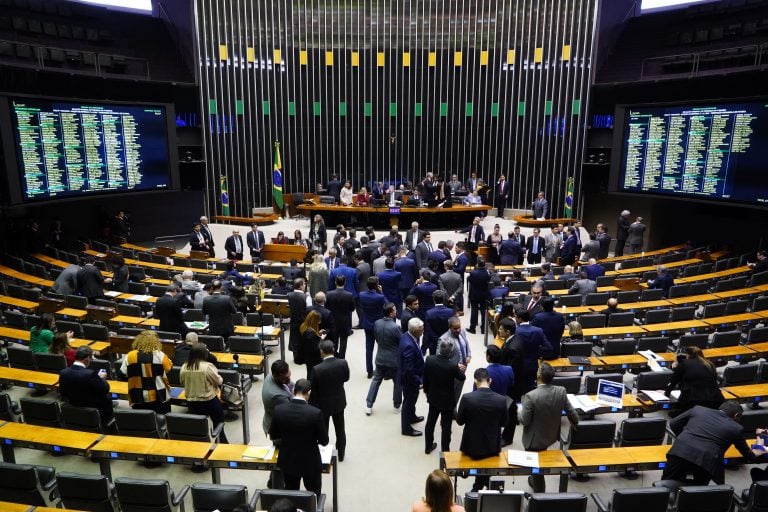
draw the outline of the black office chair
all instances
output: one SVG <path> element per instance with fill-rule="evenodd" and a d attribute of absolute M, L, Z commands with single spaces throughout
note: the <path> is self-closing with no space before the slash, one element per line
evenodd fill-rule
<path fill-rule="evenodd" d="M 66 357 L 62 354 L 55 354 L 44 352 L 37 352 L 32 354 L 37 368 L 40 371 L 47 373 L 59 374 L 61 370 L 67 368 Z"/>
<path fill-rule="evenodd" d="M 18 420 L 21 415 L 21 409 L 17 402 L 12 401 L 10 396 L 5 393 L 0 393 L 0 420 L 12 422 L 20 421 Z"/>
<path fill-rule="evenodd" d="M 557 298 L 557 306 L 560 307 L 564 306 L 569 307 L 578 307 L 582 305 L 582 295 L 562 295 Z M 523 283 L 529 288 L 531 287 L 527 282 Z"/>
<path fill-rule="evenodd" d="M 136 278 L 136 281 L 128 281 L 128 293 L 135 295 L 147 295 L 147 286 L 142 282 L 136 282 L 140 280 Z M 141 278 L 142 279 L 146 278 L 142 269 Z M 132 279 L 134 279 L 133 274 L 131 274 Z"/>
<path fill-rule="evenodd" d="M 224 426 L 223 422 L 212 430 L 208 416 L 203 415 L 179 413 L 169 413 L 165 415 L 168 438 L 173 440 L 188 441 L 211 442 L 217 442 Z"/>
<path fill-rule="evenodd" d="M 561 290 L 567 288 L 567 282 L 562 280 L 548 279 L 544 281 L 544 285 L 545 289 L 550 291 L 555 290 Z M 530 290 L 530 282 L 528 288 Z"/>
<path fill-rule="evenodd" d="M 753 301 L 752 307 L 752 311 L 760 311 L 768 309 L 768 295 L 764 295 L 756 297 Z"/>
<path fill-rule="evenodd" d="M 246 316 L 246 325 L 259 327 L 264 326 L 270 327 L 274 325 L 274 315 L 270 313 L 265 313 L 261 314 L 257 313 L 248 313 Z"/>
<path fill-rule="evenodd" d="M 668 351 L 671 340 L 669 337 L 660 336 L 658 337 L 647 337 L 639 339 L 637 345 L 637 352 L 650 350 L 656 353 L 662 353 Z"/>
<path fill-rule="evenodd" d="M 106 423 L 102 422 L 100 411 L 92 407 L 79 407 L 73 406 L 67 403 L 60 404 L 61 418 L 61 426 L 68 429 L 89 432 L 105 434 L 109 432 L 112 424 L 115 420 L 111 420 Z"/>
<path fill-rule="evenodd" d="M 737 330 L 729 331 L 715 332 L 712 337 L 711 344 L 712 348 L 726 347 L 735 346 L 739 345 L 741 338 L 741 332 Z"/>
<path fill-rule="evenodd" d="M 149 295 L 153 296 L 154 297 L 162 297 L 165 293 L 167 289 L 167 286 L 162 285 L 150 284 L 149 287 Z"/>
<path fill-rule="evenodd" d="M 26 370 L 37 370 L 34 354 L 29 348 L 18 345 L 11 345 L 6 350 L 9 366 L 12 368 L 16 368 Z"/>
<path fill-rule="evenodd" d="M 715 317 L 724 316 L 726 311 L 726 303 L 714 303 L 705 305 L 703 311 L 702 318 L 711 318 Z"/>
<path fill-rule="evenodd" d="M 149 270 L 152 278 L 160 280 L 171 280 L 171 275 L 169 269 L 157 268 L 150 268 Z M 155 285 L 150 285 L 153 286 Z M 161 286 L 163 285 L 158 285 Z"/>
<path fill-rule="evenodd" d="M 183 314 L 183 318 L 185 322 L 202 322 L 206 319 L 201 309 L 187 309 Z"/>
<path fill-rule="evenodd" d="M 635 316 L 634 312 L 628 311 L 630 312 L 625 312 L 615 313 L 611 314 L 608 318 L 608 327 L 619 327 L 630 326 L 634 324 Z"/>
<path fill-rule="evenodd" d="M 666 427 L 667 423 L 665 418 L 657 417 L 642 417 L 638 418 L 628 418 L 623 420 L 620 425 L 615 442 L 615 447 L 649 446 L 658 445 L 663 444 L 666 433 Z"/>
<path fill-rule="evenodd" d="M 695 318 L 696 307 L 690 306 L 686 307 L 676 307 L 671 310 L 670 321 L 672 322 L 692 320 Z"/>
<path fill-rule="evenodd" d="M 703 282 L 692 283 L 690 286 L 690 295 L 701 295 L 709 293 L 710 285 L 708 281 L 701 281 Z"/>
<path fill-rule="evenodd" d="M 246 486 L 242 485 L 232 485 L 214 484 L 194 483 L 191 488 L 193 505 L 194 512 L 212 512 L 215 510 L 222 512 L 232 512 L 234 508 L 244 505 L 250 505 L 254 510 L 259 493 L 255 493 L 249 503 L 248 498 L 248 494 Z"/>
<path fill-rule="evenodd" d="M 733 501 L 733 487 L 729 485 L 706 485 L 702 486 L 683 486 L 678 489 L 675 501 L 674 508 L 677 512 L 730 512 Z"/>
<path fill-rule="evenodd" d="M 739 314 L 747 312 L 749 305 L 749 301 L 742 299 L 740 300 L 733 300 L 726 303 L 726 310 L 725 314 L 728 315 Z"/>
<path fill-rule="evenodd" d="M 615 435 L 616 425 L 614 421 L 600 420 L 587 420 L 585 421 L 580 421 L 578 427 L 569 429 L 566 435 L 561 434 L 560 443 L 561 449 L 565 448 L 567 450 L 593 448 L 612 448 Z M 580 481 L 588 481 L 590 478 L 588 474 L 584 474 L 572 472 L 571 477 Z"/>
<path fill-rule="evenodd" d="M 592 355 L 593 343 L 586 340 L 582 342 L 576 341 L 572 342 L 561 343 L 561 356 L 566 358 L 570 356 L 577 356 L 588 357 Z"/>
<path fill-rule="evenodd" d="M 184 485 L 177 493 L 173 492 L 167 480 L 153 479 L 149 480 L 120 477 L 114 481 L 117 496 L 121 512 L 177 512 L 180 507 L 183 512 L 183 500 L 190 489 L 190 485 Z"/>
<path fill-rule="evenodd" d="M 155 411 L 138 409 L 134 410 L 130 409 L 116 409 L 114 413 L 115 427 L 118 435 L 134 437 L 159 438 L 166 438 L 166 433 L 163 420 L 162 422 Z"/>
<path fill-rule="evenodd" d="M 753 274 L 750 278 L 747 286 L 753 287 L 768 283 L 768 271 L 764 271 L 757 273 Z"/>
<path fill-rule="evenodd" d="M 55 400 L 38 398 L 21 398 L 19 402 L 21 407 L 24 423 L 41 426 L 53 427 L 58 428 L 61 422 L 61 416 L 59 403 Z"/>
<path fill-rule="evenodd" d="M 585 393 L 589 395 L 594 395 L 597 393 L 598 385 L 600 380 L 607 380 L 612 382 L 623 383 L 623 374 L 619 373 L 606 373 L 602 374 L 591 374 L 585 376 Z"/>
<path fill-rule="evenodd" d="M 768 512 L 768 481 L 758 481 L 752 483 L 749 489 L 744 489 L 740 495 L 735 494 L 734 498 L 739 512 Z"/>
<path fill-rule="evenodd" d="M 594 293 L 588 293 L 585 298 L 585 306 L 593 306 L 604 305 L 610 297 L 610 293 L 606 292 L 598 292 Z"/>
<path fill-rule="evenodd" d="M 76 338 L 82 338 L 84 337 L 82 328 L 82 324 L 78 322 L 60 320 L 56 319 L 56 328 L 58 332 L 63 332 L 65 333 L 71 331 L 73 332 Z"/>
<path fill-rule="evenodd" d="M 118 329 L 118 335 L 132 336 L 134 337 L 138 335 L 146 329 L 144 329 L 131 327 L 122 327 Z"/>
<path fill-rule="evenodd" d="M 198 335 L 198 341 L 206 345 L 211 352 L 222 352 L 226 350 L 223 336 L 203 335 Z"/>
<path fill-rule="evenodd" d="M 102 325 L 94 324 L 82 324 L 83 333 L 85 338 L 89 340 L 105 341 L 109 341 L 109 330 L 106 326 Z"/>
<path fill-rule="evenodd" d="M 87 298 L 82 296 L 74 295 L 68 295 L 65 299 L 66 304 L 68 308 L 72 308 L 76 309 L 85 310 L 89 303 Z"/>
<path fill-rule="evenodd" d="M 587 496 L 581 493 L 566 492 L 562 493 L 535 493 L 528 495 L 528 502 L 526 512 L 586 512 L 587 504 Z"/>
<path fill-rule="evenodd" d="M 671 310 L 669 309 L 658 309 L 656 310 L 650 310 L 646 311 L 645 316 L 645 324 L 652 324 L 669 322 L 670 318 Z"/>
<path fill-rule="evenodd" d="M 0 461 L 0 501 L 25 504 L 46 507 L 57 507 L 59 500 L 56 486 L 55 471 L 53 467 L 22 464 L 14 464 Z"/>
<path fill-rule="evenodd" d="M 322 512 L 325 505 L 325 496 L 323 493 L 318 500 L 314 492 L 305 490 L 268 489 L 264 489 L 257 492 L 255 497 L 261 510 L 270 510 L 275 502 L 283 498 L 290 500 L 295 507 L 306 512 Z"/>
<path fill-rule="evenodd" d="M 164 331 L 159 331 L 158 329 L 157 333 L 158 337 L 162 340 L 181 340 L 181 336 L 180 333 L 176 332 Z"/>
<path fill-rule="evenodd" d="M 666 512 L 669 504 L 670 490 L 664 487 L 648 487 L 645 488 L 614 489 L 611 501 L 607 505 L 597 493 L 592 493 L 591 496 L 595 503 L 599 512 Z"/>
<path fill-rule="evenodd" d="M 605 286 L 612 286 L 615 284 L 616 276 L 614 275 L 608 276 L 604 275 L 602 276 L 598 276 L 596 280 L 596 286 L 599 288 Z"/>
<path fill-rule="evenodd" d="M 583 328 L 602 328 L 606 326 L 606 315 L 602 314 L 584 314 L 579 317 L 579 322 Z"/>
<path fill-rule="evenodd" d="M 621 291 L 617 292 L 617 298 L 620 304 L 639 302 L 640 298 L 641 290 L 632 290 L 630 291 Z"/>
<path fill-rule="evenodd" d="M 647 390 L 665 390 L 670 383 L 673 373 L 670 371 L 661 371 L 659 372 L 642 372 L 637 375 L 635 383 L 635 386 L 638 391 Z"/>
<path fill-rule="evenodd" d="M 746 438 L 754 437 L 757 428 L 764 428 L 764 425 L 768 425 L 768 409 L 762 408 L 755 409 L 744 409 L 740 422 L 741 426 Z"/>
<path fill-rule="evenodd" d="M 258 337 L 242 336 L 230 336 L 226 342 L 230 352 L 234 353 L 249 354 L 254 354 L 259 355 L 263 354 L 263 347 L 262 342 Z"/>
<path fill-rule="evenodd" d="M 567 393 L 572 394 L 579 394 L 581 389 L 581 376 L 554 376 L 552 383 L 554 385 L 561 386 L 565 388 Z"/>
<path fill-rule="evenodd" d="M 140 306 L 132 304 L 122 303 L 118 303 L 117 308 L 117 313 L 123 316 L 138 317 L 142 317 L 142 311 Z"/>
<path fill-rule="evenodd" d="M 119 511 L 114 488 L 106 476 L 102 475 L 89 475 L 66 472 L 56 474 L 56 481 L 61 501 L 65 508 L 93 512 L 115 512 Z"/>
<path fill-rule="evenodd" d="M 683 334 L 679 339 L 679 347 L 684 348 L 690 346 L 695 346 L 701 349 L 707 348 L 709 342 L 709 338 L 707 334 L 702 333 L 700 334 Z"/>
<path fill-rule="evenodd" d="M 630 355 L 635 353 L 637 345 L 637 341 L 632 338 L 622 338 L 620 339 L 608 339 L 603 341 L 602 354 L 607 356 L 612 355 Z"/>
<path fill-rule="evenodd" d="M 670 289 L 669 298 L 677 298 L 686 296 L 690 295 L 690 285 L 686 284 L 682 284 L 680 285 L 673 285 Z"/>
<path fill-rule="evenodd" d="M 641 291 L 640 298 L 641 301 L 649 301 L 662 300 L 664 297 L 664 291 L 661 289 L 647 289 Z"/>
<path fill-rule="evenodd" d="M 768 341 L 768 327 L 755 327 L 750 329 L 747 335 L 746 342 L 748 344 L 755 343 L 759 343 Z"/>
<path fill-rule="evenodd" d="M 719 378 L 721 387 L 725 387 L 739 385 L 752 384 L 756 382 L 760 367 L 760 363 L 749 363 L 751 364 L 732 365 L 726 366 L 723 371 L 722 376 Z"/>
<path fill-rule="evenodd" d="M 18 311 L 12 310 L 7 310 L 3 312 L 3 316 L 4 322 L 7 327 L 22 329 L 26 329 L 28 328 L 26 316 L 22 313 Z"/>
<path fill-rule="evenodd" d="M 638 266 L 638 259 L 628 259 L 621 262 L 621 269 L 623 270 L 637 268 Z"/>

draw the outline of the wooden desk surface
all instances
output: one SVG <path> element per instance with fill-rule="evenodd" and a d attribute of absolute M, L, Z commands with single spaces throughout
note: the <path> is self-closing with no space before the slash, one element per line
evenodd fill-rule
<path fill-rule="evenodd" d="M 651 265 L 653 266 L 639 267 L 627 269 L 621 269 L 615 272 L 619 275 L 623 275 L 640 274 L 647 271 L 654 271 L 657 269 L 657 265 Z M 666 268 L 673 268 L 677 267 L 690 265 L 698 263 L 701 263 L 701 260 L 696 258 L 689 259 L 673 262 L 665 264 Z"/>
<path fill-rule="evenodd" d="M 578 449 L 568 450 L 568 455 L 572 462 L 575 468 L 584 468 L 597 466 L 614 465 L 632 465 L 635 461 L 634 457 L 624 448 L 597 448 L 595 449 Z"/>
<path fill-rule="evenodd" d="M 627 393 L 624 393 L 622 400 L 622 408 L 628 409 L 635 408 L 643 408 L 646 404 L 638 400 L 637 397 Z M 597 395 L 588 395 L 590 399 L 595 400 L 597 399 Z"/>
<path fill-rule="evenodd" d="M 158 318 L 149 318 L 142 320 L 142 321 L 139 326 L 142 327 L 149 327 L 147 328 L 155 327 L 155 328 L 159 327 L 160 322 Z"/>
<path fill-rule="evenodd" d="M 141 325 L 145 320 L 143 317 L 136 317 L 124 315 L 119 315 L 112 317 L 109 321 L 110 323 L 137 326 Z"/>
<path fill-rule="evenodd" d="M 59 376 L 55 374 L 31 370 L 26 370 L 15 368 L 0 366 L 0 380 L 22 382 L 36 384 L 48 387 L 53 387 L 57 385 Z"/>
<path fill-rule="evenodd" d="M 621 309 L 628 310 L 643 310 L 655 308 L 661 308 L 668 307 L 672 304 L 670 300 L 664 299 L 659 300 L 647 301 L 641 301 L 629 303 L 620 303 L 619 306 Z"/>
<path fill-rule="evenodd" d="M 641 355 L 635 354 L 630 355 L 599 356 L 599 358 L 606 366 L 615 366 L 619 365 L 624 366 L 647 366 L 648 360 Z"/>
<path fill-rule="evenodd" d="M 46 512 L 49 510 L 52 512 L 54 511 L 63 512 L 62 509 L 47 509 L 47 511 L 45 507 L 34 507 L 30 505 L 26 504 L 21 504 L 3 501 L 0 501 L 0 510 L 7 512 L 27 512 L 32 509 L 39 510 Z"/>
<path fill-rule="evenodd" d="M 281 331 L 280 327 L 264 327 L 237 325 L 235 328 L 235 335 L 249 335 L 251 336 L 257 334 L 263 334 L 267 336 L 279 336 Z"/>
<path fill-rule="evenodd" d="M 7 327 L 0 326 L 0 338 L 9 339 L 24 344 L 28 344 L 30 335 L 29 331 Z M 86 345 L 91 347 L 94 351 L 101 352 L 109 349 L 109 343 L 107 342 L 76 338 L 74 338 L 70 341 L 70 345 L 75 348 Z"/>
<path fill-rule="evenodd" d="M 755 295 L 761 293 L 761 290 L 751 287 L 747 287 L 743 288 L 721 292 L 716 292 L 713 294 L 722 299 L 733 298 L 751 295 Z"/>
<path fill-rule="evenodd" d="M 686 244 L 681 244 L 672 246 L 651 251 L 647 251 L 644 253 L 645 257 L 665 254 L 680 250 L 684 248 Z M 635 254 L 628 255 L 616 256 L 599 260 L 600 263 L 607 262 L 618 262 L 626 260 L 633 259 L 639 256 Z"/>
<path fill-rule="evenodd" d="M 763 342 L 759 343 L 755 343 L 747 345 L 745 346 L 747 347 L 759 354 L 763 355 L 764 354 L 768 354 L 768 342 Z"/>
<path fill-rule="evenodd" d="M 30 311 L 34 311 L 38 308 L 39 304 L 36 302 L 29 301 L 8 296 L 4 295 L 0 295 L 0 304 L 11 306 L 21 309 Z"/>
<path fill-rule="evenodd" d="M 182 441 L 166 439 L 154 439 L 155 443 L 152 448 L 152 454 L 167 457 L 177 457 L 189 459 L 197 459 L 202 460 L 206 458 L 213 448 L 213 443 L 204 442 Z"/>
<path fill-rule="evenodd" d="M 719 300 L 718 296 L 714 294 L 702 294 L 700 295 L 694 295 L 667 299 L 670 304 L 674 305 L 697 304 Z"/>
<path fill-rule="evenodd" d="M 591 356 L 589 359 L 589 365 L 574 364 L 570 362 L 568 358 L 559 358 L 546 361 L 554 368 L 574 368 L 591 366 L 592 367 L 598 367 L 603 366 L 601 359 L 597 357 Z"/>
<path fill-rule="evenodd" d="M 701 350 L 705 358 L 730 358 L 739 355 L 757 355 L 757 353 L 748 346 L 732 346 L 728 347 L 709 348 Z"/>
<path fill-rule="evenodd" d="M 591 336 L 604 337 L 609 337 L 613 336 L 624 337 L 628 334 L 642 334 L 646 332 L 643 326 L 632 325 L 632 326 L 596 328 L 583 329 L 583 335 L 585 339 Z"/>
<path fill-rule="evenodd" d="M 654 464 L 666 462 L 666 455 L 672 445 L 656 445 L 654 446 L 645 446 L 625 447 L 623 448 L 634 460 L 637 464 Z"/>
<path fill-rule="evenodd" d="M 763 396 L 768 396 L 768 384 L 747 384 L 749 385 L 730 386 L 723 389 L 737 398 L 751 398 Z"/>
<path fill-rule="evenodd" d="M 700 320 L 687 320 L 689 321 L 667 322 L 655 324 L 647 324 L 643 325 L 643 329 L 647 332 L 654 333 L 665 331 L 684 330 L 699 328 L 708 327 L 708 324 Z"/>
<path fill-rule="evenodd" d="M 227 462 L 231 461 L 244 463 L 257 462 L 268 464 L 276 464 L 278 452 L 276 449 L 274 452 L 273 458 L 269 460 L 256 459 L 250 458 L 245 458 L 241 455 L 250 446 L 241 444 L 218 444 L 208 458 L 209 461 Z"/>
<path fill-rule="evenodd" d="M 713 326 L 724 324 L 731 324 L 742 323 L 752 321 L 760 320 L 762 316 L 751 313 L 742 313 L 740 314 L 736 314 L 724 316 L 708 318 L 703 318 L 702 321 L 708 325 Z"/>
<path fill-rule="evenodd" d="M 153 303 L 153 304 L 157 302 L 158 297 L 150 296 L 144 296 L 147 297 L 140 300 L 132 298 L 138 295 L 137 294 L 125 293 L 118 296 L 117 299 L 128 302 L 128 301 L 132 302 L 145 303 Z"/>
<path fill-rule="evenodd" d="M 450 470 L 481 469 L 508 469 L 515 466 L 510 466 L 507 460 L 507 450 L 503 449 L 499 455 L 481 459 L 474 459 L 460 452 L 443 452 L 443 457 L 445 461 L 445 469 Z M 539 453 L 540 468 L 557 469 L 568 469 L 572 466 L 561 450 L 546 450 Z"/>
<path fill-rule="evenodd" d="M 238 364 L 243 365 L 252 365 L 257 366 L 262 364 L 264 360 L 264 356 L 252 354 L 237 354 L 239 357 Z M 214 352 L 213 355 L 215 355 L 219 363 L 229 365 L 234 364 L 234 357 L 235 353 L 221 352 Z"/>
<path fill-rule="evenodd" d="M 90 448 L 92 452 L 120 453 L 134 455 L 152 455 L 154 444 L 157 439 L 125 436 L 107 435 Z"/>
<path fill-rule="evenodd" d="M 12 422 L 8 422 L 0 427 L 0 438 L 7 439 L 45 444 L 52 446 L 58 446 L 85 451 L 104 436 L 102 434 L 83 432 L 61 428 L 46 427 Z"/>
<path fill-rule="evenodd" d="M 69 307 L 56 311 L 55 314 L 58 317 L 71 317 L 80 320 L 84 319 L 88 315 L 87 311 L 73 308 L 67 308 Z"/>
<path fill-rule="evenodd" d="M 348 206 L 317 204 L 315 205 L 307 204 L 296 206 L 297 210 L 301 212 L 313 212 L 317 211 L 361 213 L 376 213 L 389 214 L 389 206 L 385 205 L 381 206 Z M 463 212 L 474 212 L 489 211 L 493 207 L 486 205 L 467 206 L 454 204 L 449 208 L 412 207 L 401 205 L 399 210 L 403 213 L 447 214 Z"/>
<path fill-rule="evenodd" d="M 578 315 L 583 314 L 589 314 L 597 311 L 604 308 L 603 306 L 574 306 L 570 307 L 566 306 L 567 307 L 562 307 L 556 308 L 556 311 L 564 315 L 569 315 L 574 314 Z"/>

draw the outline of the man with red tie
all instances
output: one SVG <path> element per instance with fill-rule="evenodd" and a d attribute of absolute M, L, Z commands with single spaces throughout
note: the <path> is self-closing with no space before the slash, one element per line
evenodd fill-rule
<path fill-rule="evenodd" d="M 501 175 L 498 181 L 496 186 L 495 197 L 495 205 L 497 209 L 497 217 L 503 218 L 504 214 L 504 210 L 506 205 L 509 193 L 509 185 L 506 180 L 504 175 Z"/>

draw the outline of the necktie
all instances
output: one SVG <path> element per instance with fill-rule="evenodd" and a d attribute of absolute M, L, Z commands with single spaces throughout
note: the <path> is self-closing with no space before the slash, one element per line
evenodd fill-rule
<path fill-rule="evenodd" d="M 204 238 L 202 234 L 203 233 L 198 232 L 198 241 L 200 245 L 203 245 L 205 243 Z"/>
<path fill-rule="evenodd" d="M 465 342 L 463 339 L 461 335 L 459 335 L 458 339 L 458 343 L 461 354 L 461 364 L 466 364 L 466 353 Z"/>
<path fill-rule="evenodd" d="M 533 309 L 534 308 L 536 304 L 536 300 L 534 299 L 530 301 L 527 310 L 529 311 Z"/>
<path fill-rule="evenodd" d="M 429 252 L 432 252 L 433 251 L 432 247 L 430 243 L 428 243 L 427 246 Z"/>
<path fill-rule="evenodd" d="M 534 254 L 538 254 L 538 237 L 534 237 L 533 240 L 533 252 Z"/>
<path fill-rule="evenodd" d="M 470 241 L 474 241 L 475 239 L 476 230 L 476 226 L 473 226 L 472 230 L 471 231 L 470 237 Z"/>
<path fill-rule="evenodd" d="M 259 246 L 258 237 L 256 233 L 253 233 L 254 245 L 256 251 L 260 250 Z"/>
<path fill-rule="evenodd" d="M 241 251 L 241 245 L 239 237 L 236 237 L 235 240 L 235 245 L 236 253 L 240 253 Z"/>
<path fill-rule="evenodd" d="M 415 250 L 416 244 L 417 246 L 418 236 L 418 232 L 414 233 L 412 233 L 413 237 L 412 235 L 411 249 Z"/>
<path fill-rule="evenodd" d="M 330 260 L 330 265 L 329 265 L 331 269 L 335 268 L 334 265 L 335 260 L 336 259 L 332 258 Z"/>

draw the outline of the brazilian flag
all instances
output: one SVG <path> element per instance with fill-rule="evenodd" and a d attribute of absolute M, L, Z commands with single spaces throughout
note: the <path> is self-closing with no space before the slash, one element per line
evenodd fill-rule
<path fill-rule="evenodd" d="M 574 180 L 572 176 L 567 179 L 566 194 L 564 206 L 564 217 L 569 218 L 572 216 L 573 202 Z"/>
<path fill-rule="evenodd" d="M 276 141 L 274 144 L 275 148 L 273 170 L 273 197 L 278 209 L 282 211 L 284 203 L 283 202 L 283 186 L 282 163 L 280 153 L 280 143 Z"/>
<path fill-rule="evenodd" d="M 221 175 L 220 178 L 221 203 L 222 205 L 222 216 L 229 216 L 229 196 L 228 191 L 227 178 L 225 175 Z"/>

